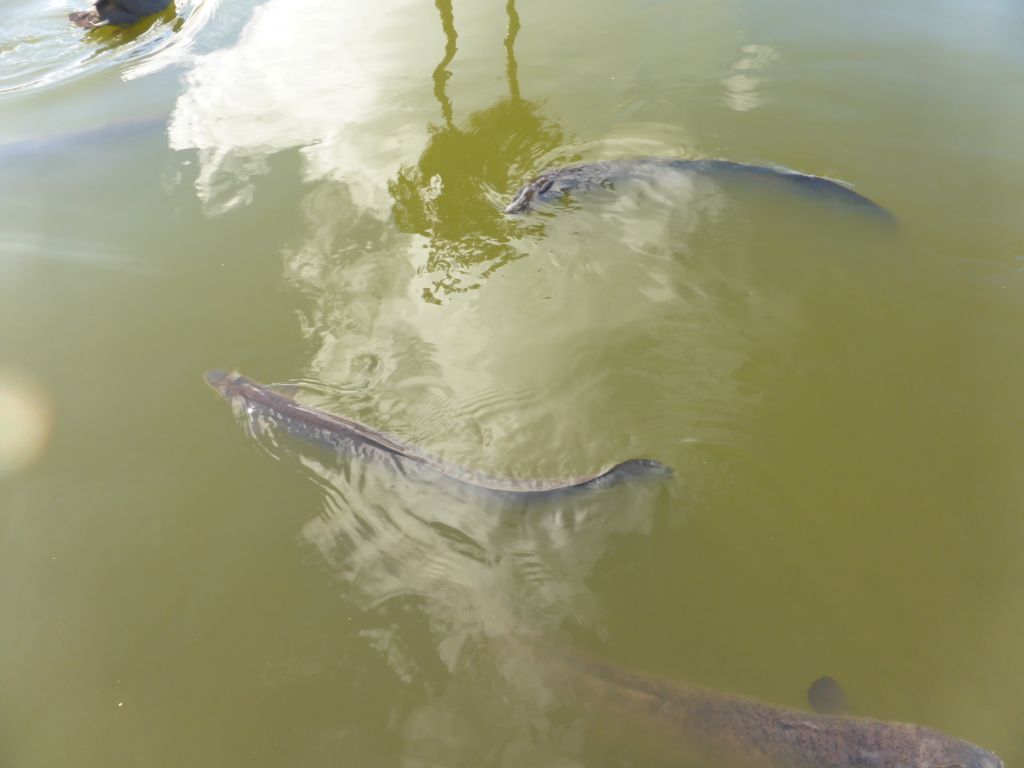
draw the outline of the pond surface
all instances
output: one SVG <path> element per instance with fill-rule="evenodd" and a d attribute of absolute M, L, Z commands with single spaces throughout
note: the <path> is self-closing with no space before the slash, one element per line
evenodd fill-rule
<path fill-rule="evenodd" d="M 643 738 L 604 737 L 589 710 L 530 663 L 529 644 L 577 648 L 626 668 L 802 707 L 809 682 L 826 673 L 843 682 L 855 713 L 930 725 L 998 752 L 1011 767 L 1024 762 L 1024 242 L 1023 7 L 1014 0 L 853 4 L 751 0 L 502 2 L 185 1 L 132 30 L 85 33 L 66 24 L 66 0 L 0 0 L 0 517 L 0 766 L 612 766 L 678 764 Z M 514 478 L 578 475 L 644 456 L 675 467 L 672 478 L 518 505 L 413 479 L 249 425 L 202 383 L 207 368 L 235 369 L 262 382 L 297 385 L 301 401 L 367 423 L 466 468 Z M 742 184 L 639 185 L 514 218 L 501 212 L 523 182 L 552 165 L 643 155 L 721 159 L 794 169 L 844 181 L 897 217 L 895 230 L 799 196 Z"/>

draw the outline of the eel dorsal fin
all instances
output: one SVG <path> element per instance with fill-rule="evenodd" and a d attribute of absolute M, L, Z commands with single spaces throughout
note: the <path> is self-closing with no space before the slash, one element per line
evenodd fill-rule
<path fill-rule="evenodd" d="M 848 704 L 846 696 L 840 684 L 833 678 L 829 676 L 823 676 L 814 681 L 810 687 L 807 694 L 808 701 L 813 710 L 820 713 L 837 715 L 848 713 Z"/>

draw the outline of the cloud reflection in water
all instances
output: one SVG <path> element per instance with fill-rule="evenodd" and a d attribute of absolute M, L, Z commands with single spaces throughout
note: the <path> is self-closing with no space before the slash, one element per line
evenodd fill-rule
<path fill-rule="evenodd" d="M 384 656 L 395 673 L 408 684 L 420 680 L 438 656 L 450 674 L 443 687 L 415 705 L 401 720 L 403 765 L 461 764 L 480 749 L 534 765 L 576 765 L 582 734 L 576 721 L 557 726 L 550 722 L 547 703 L 552 693 L 513 640 L 553 634 L 567 622 L 600 632 L 601 611 L 586 582 L 596 564 L 619 535 L 649 532 L 658 486 L 643 482 L 518 508 L 488 503 L 478 494 L 411 482 L 379 464 L 321 460 L 307 453 L 302 463 L 322 484 L 324 504 L 322 514 L 304 526 L 303 536 L 317 547 L 345 588 L 346 599 L 379 618 L 380 625 L 360 634 Z M 426 620 L 431 652 L 409 641 L 409 611 Z"/>
<path fill-rule="evenodd" d="M 286 148 L 302 148 L 305 181 L 340 180 L 349 185 L 354 204 L 385 219 L 391 206 L 385 180 L 404 162 L 412 161 L 424 144 L 431 104 L 419 108 L 402 94 L 429 87 L 433 51 L 443 46 L 436 21 L 421 13 L 422 5 L 403 0 L 389 0 L 370 9 L 354 3 L 339 3 L 328 0 L 271 1 L 257 8 L 236 44 L 201 57 L 186 78 L 186 87 L 175 108 L 169 131 L 173 149 L 199 149 L 200 171 L 196 191 L 210 213 L 219 213 L 252 199 L 251 177 L 265 172 L 267 157 Z M 437 45 L 430 44 L 429 35 L 437 35 Z M 403 42 L 416 38 L 415 47 Z"/>

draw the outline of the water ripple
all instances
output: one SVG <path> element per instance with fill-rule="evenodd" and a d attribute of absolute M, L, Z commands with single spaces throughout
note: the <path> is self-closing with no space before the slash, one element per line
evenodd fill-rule
<path fill-rule="evenodd" d="M 0 100 L 20 97 L 63 84 L 110 67 L 126 66 L 126 76 L 145 74 L 156 70 L 142 63 L 161 54 L 164 64 L 192 48 L 198 32 L 219 4 L 220 0 L 180 0 L 165 11 L 125 28 L 103 27 L 85 32 L 69 22 L 68 13 L 72 8 L 65 2 L 37 0 L 5 9 L 4 23 L 0 27 Z M 89 0 L 82 0 L 78 5 L 86 7 Z"/>

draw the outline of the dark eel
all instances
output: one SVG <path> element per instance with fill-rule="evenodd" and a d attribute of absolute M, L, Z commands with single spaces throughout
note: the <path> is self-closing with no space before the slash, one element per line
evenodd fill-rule
<path fill-rule="evenodd" d="M 477 472 L 445 462 L 391 436 L 349 419 L 305 406 L 278 391 L 240 375 L 212 369 L 204 375 L 207 383 L 233 405 L 242 409 L 252 418 L 265 420 L 274 426 L 305 441 L 340 452 L 354 452 L 365 447 L 377 455 L 394 461 L 403 470 L 423 469 L 430 475 L 502 496 L 518 498 L 535 498 L 573 490 L 603 488 L 631 477 L 665 475 L 673 473 L 670 468 L 654 460 L 644 459 L 627 460 L 598 472 L 577 477 L 554 479 L 514 479 L 497 477 Z"/>
<path fill-rule="evenodd" d="M 861 210 L 890 222 L 893 217 L 886 209 L 842 184 L 826 178 L 783 169 L 715 159 L 689 159 L 654 157 L 642 157 L 632 159 L 603 161 L 560 167 L 543 172 L 523 187 L 503 211 L 508 214 L 524 214 L 539 204 L 551 204 L 574 193 L 597 189 L 614 189 L 617 183 L 629 180 L 656 179 L 672 173 L 704 176 L 720 179 L 732 178 L 765 181 L 781 184 L 793 190 L 810 194 L 820 199 Z"/>
<path fill-rule="evenodd" d="M 733 768 L 1004 768 L 1001 759 L 991 752 L 926 726 L 854 716 L 806 712 L 765 703 L 754 699 L 682 683 L 660 681 L 637 675 L 595 660 L 564 651 L 537 648 L 537 659 L 551 664 L 580 702 L 604 716 L 610 717 L 628 733 L 670 742 L 673 749 L 696 761 Z M 837 686 L 829 677 L 814 685 Z"/>
<path fill-rule="evenodd" d="M 77 11 L 69 14 L 69 19 L 78 26 L 89 29 L 107 25 L 120 26 L 125 26 L 133 24 L 143 18 L 163 11 L 171 4 L 172 0 L 95 0 L 94 7 L 86 11 Z"/>

